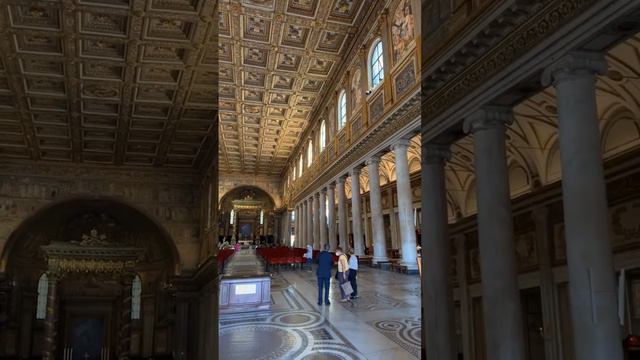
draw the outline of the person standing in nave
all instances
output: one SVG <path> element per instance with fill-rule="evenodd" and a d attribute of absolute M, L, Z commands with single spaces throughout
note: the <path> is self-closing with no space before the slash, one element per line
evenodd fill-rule
<path fill-rule="evenodd" d="M 341 298 L 341 302 L 345 302 L 350 301 L 349 295 L 343 290 L 342 284 L 348 282 L 349 267 L 347 257 L 343 252 L 341 247 L 336 247 L 336 254 L 338 257 L 338 279 L 340 286 Z"/>
<path fill-rule="evenodd" d="M 358 299 L 357 277 L 358 267 L 358 259 L 354 252 L 352 247 L 349 251 L 349 257 L 348 264 L 349 270 L 348 275 L 348 279 L 351 284 L 353 291 L 350 297 L 352 299 Z"/>
<path fill-rule="evenodd" d="M 316 272 L 318 283 L 318 300 L 317 304 L 321 306 L 324 298 L 324 305 L 330 305 L 329 296 L 329 290 L 331 274 L 333 263 L 333 259 L 332 255 L 329 251 L 329 244 L 324 244 L 323 249 L 320 253 L 318 257 L 318 267 Z"/>

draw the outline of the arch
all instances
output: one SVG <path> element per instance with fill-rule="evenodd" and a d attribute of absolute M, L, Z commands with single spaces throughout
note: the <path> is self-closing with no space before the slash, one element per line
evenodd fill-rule
<path fill-rule="evenodd" d="M 326 124 L 325 120 L 322 120 L 320 125 L 319 136 L 319 151 L 322 152 L 326 146 L 327 144 L 327 137 Z"/>
<path fill-rule="evenodd" d="M 270 209 L 274 210 L 276 205 L 276 201 L 270 193 L 259 186 L 251 185 L 241 185 L 233 188 L 226 192 L 221 198 L 219 205 L 221 211 L 228 207 L 230 201 L 235 197 L 240 198 L 245 196 L 244 194 L 252 193 L 252 196 L 267 199 L 268 203 Z"/>
<path fill-rule="evenodd" d="M 19 250 L 18 244 L 25 245 L 23 240 L 27 237 L 35 241 L 43 242 L 52 240 L 47 237 L 43 239 L 35 239 L 36 235 L 32 235 L 32 229 L 39 229 L 38 223 L 44 219 L 49 224 L 57 222 L 69 221 L 72 216 L 78 215 L 82 212 L 99 212 L 109 208 L 109 214 L 115 216 L 122 224 L 127 225 L 139 220 L 139 225 L 157 233 L 157 237 L 169 255 L 168 261 L 172 264 L 174 274 L 179 274 L 183 266 L 175 242 L 166 228 L 155 218 L 142 209 L 121 199 L 107 196 L 98 196 L 90 194 L 69 197 L 47 204 L 38 209 L 23 220 L 11 233 L 1 254 L 0 261 L 0 271 L 6 271 L 10 266 L 13 258 L 9 256 Z M 30 246 L 40 246 L 35 243 Z"/>
<path fill-rule="evenodd" d="M 338 97 L 337 112 L 337 119 L 338 131 L 342 129 L 346 125 L 347 119 L 347 103 L 346 92 L 343 88 L 339 93 Z"/>
<path fill-rule="evenodd" d="M 384 51 L 382 39 L 378 38 L 373 41 L 371 48 L 370 46 L 367 64 L 369 84 L 369 89 L 375 88 L 381 84 L 384 78 L 384 60 L 383 51 Z"/>
<path fill-rule="evenodd" d="M 313 140 L 311 139 L 309 139 L 307 147 L 307 167 L 310 167 L 313 161 Z"/>
<path fill-rule="evenodd" d="M 605 117 L 612 119 L 606 122 L 602 131 L 602 142 L 603 154 L 605 158 L 609 158 L 623 152 L 635 147 L 640 143 L 640 121 L 631 111 L 625 107 L 621 107 L 614 110 L 611 115 Z"/>

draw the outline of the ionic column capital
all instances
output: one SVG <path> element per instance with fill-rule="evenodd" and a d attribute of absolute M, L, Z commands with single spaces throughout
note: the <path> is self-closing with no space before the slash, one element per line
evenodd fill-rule
<path fill-rule="evenodd" d="M 438 144 L 424 144 L 422 147 L 422 164 L 425 165 L 431 164 L 442 163 L 448 161 L 451 157 L 450 145 Z"/>
<path fill-rule="evenodd" d="M 329 192 L 327 191 L 332 191 L 334 190 L 336 185 L 335 182 L 333 182 L 329 183 L 326 187 L 326 191 Z"/>
<path fill-rule="evenodd" d="M 568 54 L 560 58 L 544 70 L 542 77 L 542 82 L 543 86 L 556 85 L 560 82 L 566 80 L 584 77 L 592 77 L 596 75 L 605 75 L 608 71 L 608 65 L 605 57 L 602 53 L 577 51 Z"/>
<path fill-rule="evenodd" d="M 512 108 L 486 106 L 477 110 L 466 118 L 463 124 L 463 129 L 465 133 L 474 133 L 485 130 L 500 128 L 504 128 L 506 125 L 510 125 L 513 121 L 513 113 L 511 109 Z"/>
<path fill-rule="evenodd" d="M 346 176 L 342 175 L 344 176 L 340 176 L 336 181 L 337 184 L 343 186 L 344 186 L 346 180 Z"/>
<path fill-rule="evenodd" d="M 350 176 L 354 176 L 359 177 L 359 176 L 361 172 L 362 167 L 359 165 L 350 170 L 349 173 Z"/>
<path fill-rule="evenodd" d="M 378 167 L 381 160 L 381 156 L 379 155 L 374 155 L 365 161 L 365 165 L 367 166 L 374 165 L 377 167 Z"/>
<path fill-rule="evenodd" d="M 405 139 L 401 139 L 391 146 L 391 150 L 395 152 L 398 151 L 407 151 L 407 150 L 410 145 L 410 140 Z"/>

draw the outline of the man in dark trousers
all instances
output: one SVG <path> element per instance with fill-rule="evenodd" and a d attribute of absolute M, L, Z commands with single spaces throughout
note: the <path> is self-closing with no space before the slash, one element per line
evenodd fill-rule
<path fill-rule="evenodd" d="M 332 271 L 333 263 L 333 257 L 329 250 L 330 249 L 329 244 L 324 244 L 323 249 L 319 254 L 318 259 L 317 277 L 318 283 L 318 305 L 322 305 L 323 297 L 323 288 L 324 290 L 324 301 L 325 305 L 330 305 L 329 296 L 330 280 Z"/>

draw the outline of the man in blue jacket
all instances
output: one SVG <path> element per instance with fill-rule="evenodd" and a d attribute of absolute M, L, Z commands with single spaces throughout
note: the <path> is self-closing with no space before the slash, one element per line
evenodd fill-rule
<path fill-rule="evenodd" d="M 333 264 L 333 257 L 329 250 L 330 249 L 329 244 L 324 244 L 323 250 L 319 253 L 318 260 L 317 276 L 318 284 L 318 305 L 322 305 L 323 293 L 324 288 L 324 301 L 325 305 L 330 305 L 329 294 L 330 282 Z"/>

